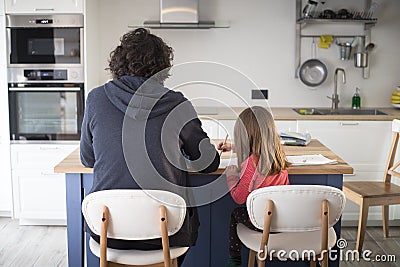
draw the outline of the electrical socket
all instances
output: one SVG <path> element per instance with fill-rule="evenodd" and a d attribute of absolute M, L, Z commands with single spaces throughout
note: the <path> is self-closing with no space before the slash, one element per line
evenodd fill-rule
<path fill-rule="evenodd" d="M 251 98 L 254 99 L 268 99 L 268 89 L 255 89 L 251 90 Z"/>

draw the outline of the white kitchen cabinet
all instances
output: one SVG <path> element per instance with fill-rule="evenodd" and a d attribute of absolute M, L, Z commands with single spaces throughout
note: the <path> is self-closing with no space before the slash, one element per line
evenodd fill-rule
<path fill-rule="evenodd" d="M 4 1 L 0 1 L 0 16 L 6 15 L 5 14 L 5 12 Z M 1 29 L 3 29 L 2 27 Z"/>
<path fill-rule="evenodd" d="M 218 123 L 218 132 L 219 130 L 218 138 L 221 139 L 225 139 L 227 132 L 229 136 L 228 138 L 232 138 L 233 140 L 233 134 L 234 126 L 236 121 L 234 120 L 219 120 Z M 275 120 L 275 123 L 276 129 L 278 133 L 284 131 L 290 131 L 294 132 L 297 131 L 297 121 L 295 120 Z"/>
<path fill-rule="evenodd" d="M 9 134 L 0 136 L 0 160 L 1 164 L 0 187 L 0 216 L 11 217 L 12 215 L 12 191 L 11 174 L 10 153 Z M 3 120 L 0 120 L 0 124 L 3 128 Z M 8 124 L 8 119 L 7 122 Z M 4 127 L 7 128 L 9 127 Z"/>
<path fill-rule="evenodd" d="M 39 224 L 59 224 L 64 225 L 66 222 L 66 203 L 65 180 L 65 174 L 56 174 L 50 169 L 44 170 L 27 169 L 25 170 L 12 170 L 14 193 L 17 199 L 14 200 L 15 215 L 18 216 L 20 225 Z"/>
<path fill-rule="evenodd" d="M 6 38 L 4 8 L 4 2 L 0 0 L 0 160 L 1 164 L 0 187 L 0 216 L 12 216 L 12 193 L 11 178 L 10 155 L 9 121 L 8 108 L 8 93 L 7 80 L 5 42 Z"/>
<path fill-rule="evenodd" d="M 293 120 L 275 120 L 275 122 L 276 128 L 278 133 L 283 132 L 297 132 L 297 121 Z"/>
<path fill-rule="evenodd" d="M 354 170 L 354 175 L 344 175 L 344 181 L 365 180 L 372 180 L 382 181 L 383 175 L 392 137 L 391 128 L 391 121 L 305 121 L 299 120 L 298 125 L 300 132 L 309 132 L 312 138 L 317 139 L 332 150 L 336 154 L 352 166 Z M 354 221 L 358 220 L 359 211 L 359 207 L 353 203 L 348 202 L 342 219 Z M 381 211 L 380 207 L 371 207 L 369 214 L 369 220 L 381 220 Z M 394 218 L 398 212 L 392 205 L 390 214 L 390 220 Z"/>
<path fill-rule="evenodd" d="M 65 0 L 61 1 L 55 0 L 5 0 L 5 10 L 7 14 L 29 14 L 36 13 L 40 14 L 57 13 L 62 13 L 66 14 L 71 13 L 75 13 L 84 14 L 84 0 Z"/>
<path fill-rule="evenodd" d="M 58 163 L 79 146 L 78 142 L 74 142 L 67 144 L 11 144 L 11 159 L 14 211 L 14 217 L 18 219 L 21 225 L 66 225 L 66 201 L 65 174 L 58 174 L 54 173 L 54 168 Z"/>
<path fill-rule="evenodd" d="M 202 123 L 202 126 L 204 130 L 208 135 L 211 139 L 225 139 L 227 133 L 228 135 L 228 140 L 233 140 L 233 133 L 234 127 L 236 120 L 219 120 L 205 119 L 201 119 Z M 276 130 L 277 128 L 278 133 L 282 131 L 297 131 L 297 120 L 275 120 Z"/>

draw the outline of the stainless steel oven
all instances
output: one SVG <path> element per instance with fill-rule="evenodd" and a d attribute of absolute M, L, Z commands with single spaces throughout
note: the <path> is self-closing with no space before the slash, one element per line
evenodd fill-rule
<path fill-rule="evenodd" d="M 83 16 L 74 14 L 68 15 L 7 15 L 6 19 L 7 35 L 7 45 L 8 59 L 7 63 L 10 123 L 10 140 L 79 140 L 84 107 L 84 75 L 83 52 Z"/>
<path fill-rule="evenodd" d="M 61 80 L 54 80 L 57 82 L 36 82 L 13 82 L 8 85 L 9 95 L 10 133 L 11 140 L 79 140 L 80 136 L 84 109 L 84 83 L 73 83 Z M 43 70 L 32 70 L 25 70 L 26 76 L 40 77 L 39 81 L 43 78 L 48 81 L 49 77 L 59 77 L 67 74 L 59 70 L 55 71 Z"/>

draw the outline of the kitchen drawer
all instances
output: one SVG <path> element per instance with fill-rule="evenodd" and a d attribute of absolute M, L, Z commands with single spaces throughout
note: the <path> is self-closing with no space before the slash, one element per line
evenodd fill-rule
<path fill-rule="evenodd" d="M 52 168 L 56 165 L 69 154 L 77 148 L 79 147 L 79 143 L 75 144 L 62 145 L 58 144 L 11 144 L 11 159 L 12 169 L 14 170 L 33 169 Z"/>
<path fill-rule="evenodd" d="M 381 165 L 386 163 L 392 137 L 391 126 L 391 121 L 298 121 L 299 132 L 309 132 L 312 138 L 317 139 L 348 163 L 353 166 L 355 164 L 376 164 Z"/>
<path fill-rule="evenodd" d="M 6 13 L 11 14 L 33 14 L 37 13 L 41 14 L 46 13 L 84 13 L 84 0 L 65 0 L 61 1 L 53 0 L 6 0 L 5 5 Z"/>

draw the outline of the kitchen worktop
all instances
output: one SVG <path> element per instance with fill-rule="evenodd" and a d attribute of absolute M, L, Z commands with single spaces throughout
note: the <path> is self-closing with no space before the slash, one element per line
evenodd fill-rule
<path fill-rule="evenodd" d="M 296 112 L 291 108 L 279 107 L 272 107 L 271 110 L 273 115 L 276 120 L 357 120 L 380 121 L 390 121 L 394 119 L 400 119 L 400 109 L 391 108 L 389 107 L 384 108 L 368 107 L 368 109 L 376 108 L 388 114 L 389 115 L 301 115 Z M 199 118 L 204 119 L 229 120 L 235 120 L 240 112 L 245 108 L 243 107 L 235 107 L 231 108 L 223 107 L 214 107 L 210 109 L 209 114 L 205 114 L 199 113 Z M 306 107 L 300 107 L 303 108 L 308 108 Z"/>
<path fill-rule="evenodd" d="M 225 171 L 222 167 L 216 172 L 207 174 L 189 173 L 189 177 L 192 186 L 201 190 L 193 190 L 194 198 L 206 204 L 198 206 L 198 212 L 200 220 L 199 237 L 196 244 L 185 259 L 184 266 L 196 267 L 209 266 L 223 266 L 228 256 L 228 235 L 229 219 L 232 211 L 237 205 L 232 199 L 227 188 L 225 178 L 219 176 Z M 93 182 L 93 169 L 82 166 L 79 155 L 79 149 L 77 149 L 55 167 L 55 172 L 66 173 L 67 224 L 68 260 L 71 266 L 99 266 L 99 259 L 91 253 L 89 248 L 85 250 L 83 224 L 83 219 L 81 211 L 81 204 L 85 196 L 90 192 Z M 296 146 L 284 146 L 284 150 L 287 155 L 321 154 L 328 158 L 337 160 L 337 164 L 298 166 L 289 167 L 289 180 L 291 184 L 324 185 L 342 189 L 343 175 L 353 173 L 353 168 L 317 140 L 313 140 L 306 147 Z M 333 228 L 340 237 L 340 221 Z M 222 154 L 223 158 L 229 157 L 231 153 L 227 152 Z M 329 266 L 339 266 L 339 261 L 333 262 Z M 299 266 L 308 266 L 306 261 Z M 86 249 L 88 246 L 88 238 L 86 238 Z M 217 144 L 220 140 L 214 139 Z"/>
<path fill-rule="evenodd" d="M 289 174 L 352 174 L 354 169 L 345 162 L 333 152 L 318 141 L 313 139 L 308 146 L 284 146 L 284 150 L 287 156 L 288 155 L 321 154 L 330 159 L 334 159 L 339 162 L 336 164 L 332 164 L 312 166 L 293 166 L 289 168 Z M 54 170 L 57 173 L 93 173 L 93 169 L 85 167 L 80 163 L 79 149 L 76 149 L 56 166 Z M 214 174 L 221 174 L 224 172 L 224 168 L 222 168 L 217 170 Z M 222 158 L 229 157 L 228 153 L 223 153 Z"/>

